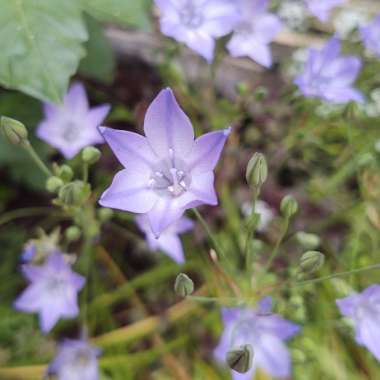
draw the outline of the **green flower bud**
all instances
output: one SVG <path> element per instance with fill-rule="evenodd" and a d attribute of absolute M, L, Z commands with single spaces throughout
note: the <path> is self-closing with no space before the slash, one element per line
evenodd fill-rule
<path fill-rule="evenodd" d="M 54 193 L 58 192 L 59 189 L 64 185 L 63 181 L 59 177 L 53 176 L 51 177 L 49 177 L 46 182 L 46 188 L 49 192 Z"/>
<path fill-rule="evenodd" d="M 317 235 L 301 231 L 296 233 L 296 238 L 297 240 L 305 249 L 310 250 L 314 249 L 319 246 L 320 242 L 320 238 Z"/>
<path fill-rule="evenodd" d="M 302 255 L 299 264 L 299 266 L 302 272 L 310 274 L 315 272 L 319 270 L 323 265 L 325 260 L 325 255 L 318 251 L 308 251 Z"/>
<path fill-rule="evenodd" d="M 287 195 L 282 199 L 280 207 L 281 212 L 285 217 L 289 219 L 290 218 L 297 213 L 298 209 L 298 204 L 296 200 L 293 196 L 289 195 Z"/>
<path fill-rule="evenodd" d="M 65 230 L 65 235 L 68 241 L 72 242 L 76 241 L 80 238 L 81 234 L 81 230 L 76 226 L 71 226 Z"/>
<path fill-rule="evenodd" d="M 180 273 L 176 278 L 174 288 L 176 294 L 182 297 L 185 297 L 192 294 L 194 290 L 194 284 L 192 280 L 185 274 L 184 273 Z"/>
<path fill-rule="evenodd" d="M 2 116 L 0 119 L 0 127 L 4 136 L 11 144 L 18 145 L 24 141 L 28 139 L 28 132 L 25 126 L 20 122 L 14 119 L 8 117 Z"/>
<path fill-rule="evenodd" d="M 98 211 L 98 215 L 99 219 L 101 222 L 105 222 L 111 219 L 112 218 L 114 213 L 112 209 L 106 208 L 100 208 Z"/>
<path fill-rule="evenodd" d="M 92 146 L 91 146 L 84 148 L 82 151 L 82 160 L 86 163 L 90 165 L 95 163 L 100 159 L 101 155 L 101 154 L 100 150 Z"/>
<path fill-rule="evenodd" d="M 66 183 L 71 181 L 73 177 L 74 174 L 72 168 L 69 166 L 65 164 L 58 168 L 58 176 Z"/>
<path fill-rule="evenodd" d="M 256 152 L 249 161 L 247 166 L 246 173 L 246 181 L 251 187 L 256 189 L 261 187 L 266 180 L 268 172 L 267 163 L 264 155 Z"/>
<path fill-rule="evenodd" d="M 252 346 L 250 344 L 246 344 L 235 348 L 229 351 L 226 356 L 226 361 L 229 367 L 233 370 L 239 373 L 245 373 L 251 370 L 253 357 L 254 355 Z"/>
<path fill-rule="evenodd" d="M 60 201 L 64 204 L 68 206 L 80 205 L 86 200 L 89 195 L 90 191 L 89 186 L 82 181 L 76 180 L 65 185 L 60 189 L 58 194 Z"/>

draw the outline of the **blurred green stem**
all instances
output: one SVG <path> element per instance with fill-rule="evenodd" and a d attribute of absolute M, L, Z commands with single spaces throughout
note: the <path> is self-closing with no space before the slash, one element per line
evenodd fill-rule
<path fill-rule="evenodd" d="M 32 217 L 38 215 L 44 214 L 48 214 L 52 213 L 52 211 L 51 207 L 39 207 L 37 208 L 23 208 L 11 211 L 0 216 L 0 226 L 4 224 L 6 224 L 16 219 L 18 219 L 26 217 Z"/>
<path fill-rule="evenodd" d="M 247 234 L 245 245 L 244 253 L 246 268 L 247 271 L 250 275 L 252 268 L 253 257 L 252 246 L 252 242 L 257 226 L 258 223 L 255 212 L 256 204 L 259 193 L 260 192 L 256 191 L 255 190 L 252 202 L 252 209 L 247 229 L 248 229 Z"/>
<path fill-rule="evenodd" d="M 41 159 L 33 147 L 28 140 L 24 140 L 21 145 L 30 156 L 32 159 L 45 175 L 48 177 L 52 176 L 52 172 L 50 170 L 46 165 Z"/>
<path fill-rule="evenodd" d="M 89 165 L 85 162 L 83 162 L 83 182 L 87 183 L 88 182 L 89 170 Z"/>

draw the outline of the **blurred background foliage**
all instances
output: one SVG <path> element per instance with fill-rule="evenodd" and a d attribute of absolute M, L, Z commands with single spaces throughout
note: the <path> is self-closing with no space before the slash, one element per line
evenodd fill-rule
<path fill-rule="evenodd" d="M 254 70 L 233 84 L 234 93 L 224 94 L 210 75 L 210 68 L 199 61 L 200 70 L 195 80 L 189 82 L 188 73 L 181 67 L 182 48 L 167 39 L 154 54 L 161 55 L 160 63 L 153 65 L 112 46 L 106 32 L 110 24 L 125 28 L 134 28 L 149 34 L 156 29 L 150 1 L 96 0 L 41 0 L 37 2 L 11 0 L 0 3 L 0 39 L 3 43 L 0 58 L 0 114 L 16 118 L 27 125 L 31 136 L 42 115 L 40 99 L 60 103 L 73 73 L 85 83 L 92 104 L 107 102 L 114 106 L 107 120 L 108 126 L 140 132 L 146 107 L 161 87 L 172 86 L 185 112 L 191 117 L 198 134 L 232 125 L 234 130 L 218 168 L 217 187 L 220 199 L 220 207 L 200 209 L 216 233 L 229 260 L 215 263 L 210 257 L 207 240 L 199 225 L 192 236 L 184 236 L 187 262 L 183 269 L 161 254 L 152 256 L 129 215 L 118 213 L 103 226 L 101 238 L 94 248 L 96 254 L 92 272 L 90 315 L 90 330 L 93 342 L 105 350 L 101 360 L 102 380 L 152 379 L 156 380 L 177 379 L 229 379 L 229 372 L 215 363 L 211 354 L 221 332 L 218 306 L 179 299 L 171 290 L 175 277 L 181 270 L 190 273 L 201 295 L 229 296 L 220 279 L 223 270 L 246 295 L 256 299 L 267 294 L 273 295 L 277 312 L 301 325 L 304 331 L 290 343 L 295 379 L 312 379 L 351 380 L 380 378 L 380 367 L 372 356 L 354 342 L 350 324 L 340 318 L 334 300 L 379 281 L 378 272 L 372 271 L 300 287 L 271 289 L 270 285 L 295 275 L 299 258 L 304 250 L 295 237 L 297 230 L 316 234 L 322 239 L 318 248 L 326 255 L 326 264 L 318 274 L 322 276 L 377 263 L 380 256 L 380 142 L 379 116 L 374 110 L 371 94 L 380 87 L 380 63 L 368 58 L 358 83 L 372 106 L 372 111 L 353 105 L 335 108 L 315 100 L 307 100 L 294 95 L 295 90 L 288 75 L 291 54 L 279 54 L 279 64 L 265 74 Z M 24 285 L 19 270 L 19 255 L 25 240 L 35 237 L 38 227 L 50 232 L 59 224 L 62 231 L 68 226 L 68 221 L 51 206 L 43 178 L 23 151 L 11 146 L 1 137 L 0 142 L 0 247 L 2 255 L 0 269 L 0 379 L 41 379 L 42 367 L 51 359 L 57 338 L 77 335 L 75 321 L 63 321 L 48 338 L 38 332 L 36 317 L 13 312 L 11 304 Z M 299 200 L 300 211 L 292 223 L 272 272 L 264 277 L 248 277 L 244 268 L 245 220 L 242 207 L 252 197 L 244 179 L 245 167 L 252 153 L 262 151 L 268 159 L 269 177 L 261 196 L 275 212 L 276 216 L 265 231 L 258 233 L 254 242 L 259 261 L 263 264 L 281 234 L 280 199 L 289 192 Z M 118 166 L 108 148 L 104 146 L 102 160 L 91 173 L 91 179 L 99 193 L 109 183 Z M 62 162 L 61 157 L 45 144 L 32 136 L 33 145 L 44 160 Z M 363 54 L 362 49 L 354 39 L 345 41 L 345 50 Z M 256 380 L 270 379 L 263 373 L 257 373 Z M 80 247 L 75 243 L 66 246 L 70 252 Z M 79 163 L 75 159 L 70 164 L 79 171 Z"/>

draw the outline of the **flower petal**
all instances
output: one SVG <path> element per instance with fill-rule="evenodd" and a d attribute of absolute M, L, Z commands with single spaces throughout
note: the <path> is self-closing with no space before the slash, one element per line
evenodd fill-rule
<path fill-rule="evenodd" d="M 185 262 L 185 259 L 182 244 L 180 239 L 177 235 L 173 234 L 167 234 L 163 233 L 157 240 L 159 248 L 176 262 L 181 264 Z"/>
<path fill-rule="evenodd" d="M 144 130 L 147 138 L 152 148 L 159 157 L 167 157 L 171 148 L 176 156 L 185 157 L 191 151 L 194 141 L 194 133 L 192 125 L 189 119 L 179 106 L 171 89 L 168 88 L 161 91 L 151 104 L 146 112 L 144 124 Z"/>
<path fill-rule="evenodd" d="M 64 107 L 71 111 L 73 113 L 83 113 L 87 111 L 89 107 L 87 96 L 85 89 L 82 83 L 78 82 L 74 82 L 76 83 L 72 84 L 64 98 Z"/>
<path fill-rule="evenodd" d="M 111 185 L 102 195 L 98 203 L 104 207 L 105 207 L 138 213 L 145 213 L 151 210 L 155 204 L 157 199 L 156 193 L 149 188 L 148 183 L 149 183 L 150 171 L 145 169 L 144 165 L 140 165 L 134 164 L 123 170 L 118 172 L 115 176 Z"/>

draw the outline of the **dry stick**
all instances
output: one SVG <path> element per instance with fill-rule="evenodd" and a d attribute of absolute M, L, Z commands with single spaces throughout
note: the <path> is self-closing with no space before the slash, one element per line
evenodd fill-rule
<path fill-rule="evenodd" d="M 116 282 L 120 285 L 124 285 L 128 280 L 126 276 L 115 263 L 112 258 L 104 248 L 100 246 L 98 249 L 98 258 L 108 267 L 114 278 Z M 173 377 L 180 380 L 191 380 L 190 376 L 187 372 L 185 368 L 181 365 L 171 353 L 165 353 L 163 356 L 163 360 L 164 364 L 172 374 Z M 148 314 L 147 308 L 138 295 L 134 290 L 132 296 L 132 300 L 137 306 L 144 314 Z M 164 342 L 159 334 L 155 333 L 153 336 L 153 346 L 157 346 L 161 347 L 164 346 Z"/>

